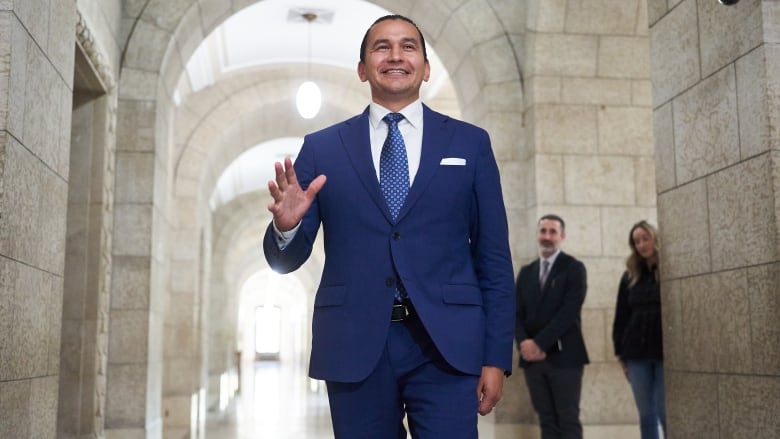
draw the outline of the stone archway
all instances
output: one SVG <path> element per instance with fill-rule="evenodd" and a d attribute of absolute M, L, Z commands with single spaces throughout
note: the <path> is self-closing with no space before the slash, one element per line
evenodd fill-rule
<path fill-rule="evenodd" d="M 595 359 L 587 390 L 615 403 L 625 385 L 610 358 L 608 336 L 612 291 L 625 251 L 621 231 L 628 222 L 655 211 L 655 196 L 636 189 L 658 186 L 665 281 L 664 302 L 667 320 L 670 426 L 674 434 L 762 438 L 777 432 L 778 370 L 777 291 L 778 183 L 778 1 L 743 0 L 731 8 L 709 0 L 628 0 L 568 1 L 454 0 L 422 2 L 382 2 L 419 22 L 450 70 L 466 118 L 485 126 L 493 134 L 504 180 L 516 266 L 533 256 L 531 225 L 540 211 L 555 210 L 574 220 L 569 250 L 585 258 L 592 279 L 584 320 Z M 209 260 L 215 253 L 204 230 L 194 242 L 177 241 L 175 192 L 189 183 L 196 194 L 206 179 L 173 185 L 176 166 L 172 91 L 187 60 L 211 28 L 256 0 L 130 0 L 70 2 L 29 0 L 9 3 L 0 13 L 1 48 L 6 68 L 0 72 L 0 116 L 2 120 L 3 284 L 4 347 L 0 393 L 7 422 L 0 423 L 0 435 L 21 436 L 32 431 L 53 437 L 57 358 L 48 345 L 58 337 L 42 328 L 56 326 L 63 271 L 65 186 L 69 183 L 63 160 L 71 112 L 74 10 L 83 13 L 118 87 L 116 137 L 118 160 L 105 176 L 116 176 L 110 281 L 112 299 L 130 293 L 132 300 L 112 300 L 110 322 L 105 423 L 107 436 L 162 437 L 163 346 L 172 290 L 192 292 L 181 297 L 202 299 Z M 630 434 L 634 425 L 620 431 L 608 422 L 635 422 L 633 415 L 588 404 L 590 427 L 601 436 Z M 499 426 L 532 420 L 513 376 L 496 417 Z M 187 260 L 197 255 L 196 275 L 181 285 L 174 279 L 173 252 Z M 645 110 L 654 107 L 658 170 L 653 172 L 652 148 L 647 147 Z M 654 92 L 645 68 L 649 21 Z"/>
<path fill-rule="evenodd" d="M 615 368 L 607 351 L 605 323 L 610 311 L 613 278 L 617 279 L 623 250 L 607 232 L 631 222 L 638 216 L 654 216 L 653 176 L 648 67 L 640 56 L 647 53 L 645 2 L 638 0 L 587 8 L 577 3 L 564 7 L 558 4 L 471 0 L 448 4 L 417 3 L 394 11 L 416 20 L 449 71 L 465 118 L 489 130 L 502 173 L 511 227 L 512 246 L 516 266 L 534 255 L 530 225 L 542 209 L 554 209 L 576 219 L 570 242 L 575 253 L 581 253 L 593 270 L 596 293 L 585 309 L 590 344 L 597 347 L 596 360 L 588 385 L 599 389 L 608 386 Z M 198 41 L 236 8 L 213 1 L 183 8 L 181 2 L 174 11 L 160 1 L 151 0 L 137 21 L 138 35 L 131 34 L 122 71 L 126 99 L 153 102 L 157 123 L 150 153 L 158 170 L 159 195 L 148 204 L 148 211 L 158 213 L 152 230 L 159 230 L 165 244 L 172 236 L 198 236 L 198 227 L 176 230 L 182 205 L 207 229 L 210 223 L 198 200 L 218 174 L 208 170 L 206 154 L 180 154 L 167 137 L 176 131 L 170 92 Z M 507 399 L 495 415 L 496 421 L 531 424 L 535 421 L 516 379 L 510 386 Z M 177 260 L 176 271 L 198 266 L 192 250 L 168 255 L 164 244 L 159 246 L 159 279 L 174 279 L 167 261 Z M 614 423 L 614 409 L 587 413 L 586 423 Z M 164 297 L 172 293 L 170 284 L 152 285 L 150 295 Z M 149 39 L 170 42 L 150 53 L 146 51 Z M 182 283 L 182 293 L 197 290 L 195 285 Z M 621 186 L 611 185 L 616 179 L 632 182 Z M 154 21 L 154 14 L 172 14 Z M 389 1 L 376 4 L 395 8 Z M 152 84 L 156 93 L 148 94 Z"/>
<path fill-rule="evenodd" d="M 117 167 L 130 166 L 146 181 L 155 183 L 141 191 L 136 188 L 117 188 L 119 194 L 133 193 L 132 197 L 118 197 L 117 210 L 127 218 L 136 217 L 142 225 L 117 224 L 119 234 L 125 226 L 154 243 L 148 250 L 151 263 L 149 278 L 151 304 L 148 310 L 149 340 L 168 340 L 164 327 L 168 312 L 166 305 L 174 294 L 179 300 L 185 290 L 197 297 L 202 286 L 194 279 L 184 279 L 172 272 L 198 272 L 197 249 L 187 245 L 173 247 L 170 243 L 182 236 L 199 236 L 197 228 L 177 228 L 182 206 L 196 207 L 205 181 L 214 181 L 219 173 L 209 175 L 206 154 L 178 155 L 174 144 L 169 140 L 174 132 L 172 92 L 187 60 L 198 44 L 217 24 L 249 2 L 231 5 L 218 1 L 199 2 L 187 1 L 168 2 L 152 0 L 142 8 L 126 10 L 135 20 L 134 32 L 129 37 L 120 76 L 120 123 L 126 131 L 152 134 L 120 147 Z M 423 30 L 431 35 L 431 45 L 441 44 L 455 83 L 461 83 L 459 98 L 468 110 L 464 115 L 485 125 L 517 128 L 520 113 L 518 103 L 522 98 L 516 59 L 506 28 L 497 17 L 511 17 L 518 7 L 509 4 L 482 9 L 479 1 L 465 8 L 449 8 L 443 5 L 410 6 L 405 10 L 394 10 L 419 21 Z M 135 428 L 144 429 L 153 437 L 161 434 L 162 425 L 154 410 L 162 404 L 158 394 L 165 391 L 160 376 L 165 366 L 159 344 L 150 344 L 148 358 L 140 360 L 137 367 L 147 378 L 148 385 L 142 399 L 131 403 L 145 409 Z M 500 156 L 509 157 L 522 131 L 494 139 Z M 175 413 L 177 427 L 183 424 L 186 395 L 170 399 L 173 405 L 164 407 L 168 413 Z M 475 15 L 484 17 L 485 25 L 478 29 L 470 25 Z M 209 221 L 200 210 L 197 223 L 208 227 Z M 192 323 L 183 323 L 179 328 L 197 331 Z M 109 392 L 123 392 L 123 386 L 118 383 Z M 153 132 L 142 128 L 153 120 Z M 495 56 L 502 49 L 506 56 Z M 452 46 L 443 41 L 458 42 Z M 250 146 L 243 141 L 241 149 Z"/>

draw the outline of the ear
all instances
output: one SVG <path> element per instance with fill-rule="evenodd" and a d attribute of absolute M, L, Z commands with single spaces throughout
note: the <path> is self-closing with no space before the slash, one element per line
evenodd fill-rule
<path fill-rule="evenodd" d="M 428 60 L 425 60 L 425 73 L 423 79 L 424 81 L 428 82 L 430 74 L 430 65 Z"/>
<path fill-rule="evenodd" d="M 361 61 L 359 61 L 357 66 L 357 70 L 358 76 L 362 83 L 367 81 L 367 77 L 365 71 L 365 64 Z"/>

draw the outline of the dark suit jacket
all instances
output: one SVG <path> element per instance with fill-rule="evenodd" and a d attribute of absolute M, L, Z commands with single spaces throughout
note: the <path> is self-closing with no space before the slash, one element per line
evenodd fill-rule
<path fill-rule="evenodd" d="M 298 179 L 304 189 L 319 174 L 327 175 L 327 181 L 303 219 L 295 238 L 280 252 L 270 223 L 264 241 L 265 257 L 273 269 L 284 274 L 295 270 L 308 259 L 320 225 L 324 234 L 325 259 L 322 277 L 314 300 L 310 377 L 343 382 L 360 382 L 374 369 L 382 351 L 389 331 L 396 270 L 422 322 L 447 363 L 465 373 L 479 375 L 483 365 L 497 366 L 511 373 L 514 316 L 513 277 L 506 216 L 497 167 L 487 131 L 435 112 L 424 106 L 422 149 L 420 167 L 395 223 L 392 219 L 379 185 L 370 150 L 368 109 L 356 117 L 307 136 L 294 165 Z"/>
<path fill-rule="evenodd" d="M 555 367 L 573 367 L 587 364 L 589 360 L 582 334 L 580 313 L 587 291 L 586 270 L 583 263 L 562 251 L 551 268 L 544 287 L 539 284 L 539 272 L 540 258 L 522 268 L 516 280 L 516 292 L 517 306 L 515 338 L 518 344 L 528 338 L 532 338 L 547 355 L 546 359 Z M 528 364 L 521 357 L 519 366 L 524 367 Z"/>

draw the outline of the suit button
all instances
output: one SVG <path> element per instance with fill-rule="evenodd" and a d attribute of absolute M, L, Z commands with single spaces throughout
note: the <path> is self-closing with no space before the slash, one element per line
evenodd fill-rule
<path fill-rule="evenodd" d="M 393 232 L 392 237 L 393 240 L 399 240 L 400 238 L 400 233 L 396 232 Z"/>
<path fill-rule="evenodd" d="M 395 283 L 395 279 L 391 277 L 387 277 L 385 283 L 386 281 L 386 286 L 390 287 L 394 285 Z"/>

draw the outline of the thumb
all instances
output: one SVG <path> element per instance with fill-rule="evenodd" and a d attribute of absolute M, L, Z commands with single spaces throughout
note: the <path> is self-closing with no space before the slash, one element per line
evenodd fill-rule
<path fill-rule="evenodd" d="M 307 194 L 310 198 L 314 198 L 324 185 L 327 179 L 326 175 L 320 175 L 311 182 L 306 191 Z"/>

